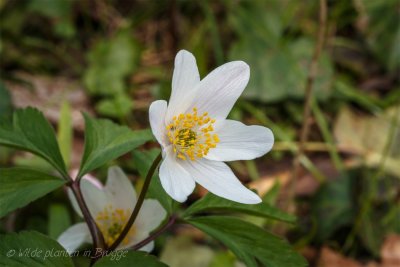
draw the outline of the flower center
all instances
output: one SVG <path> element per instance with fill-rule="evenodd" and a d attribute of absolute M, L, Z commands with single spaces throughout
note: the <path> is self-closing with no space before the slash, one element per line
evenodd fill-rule
<path fill-rule="evenodd" d="M 110 246 L 118 237 L 122 231 L 129 218 L 131 212 L 129 210 L 119 209 L 115 209 L 111 206 L 113 205 L 109 205 L 104 208 L 104 210 L 98 213 L 95 219 L 98 226 L 104 237 L 105 243 Z M 136 231 L 134 226 L 132 226 L 128 233 L 122 242 L 123 245 L 128 245 L 130 240 L 134 237 Z"/>
<path fill-rule="evenodd" d="M 188 158 L 192 160 L 206 156 L 211 148 L 215 148 L 219 140 L 218 134 L 212 133 L 214 131 L 213 124 L 215 123 L 215 119 L 211 119 L 206 112 L 199 116 L 196 108 L 194 108 L 192 113 L 181 114 L 173 117 L 172 121 L 166 128 L 168 137 L 178 158 L 185 160 Z"/>

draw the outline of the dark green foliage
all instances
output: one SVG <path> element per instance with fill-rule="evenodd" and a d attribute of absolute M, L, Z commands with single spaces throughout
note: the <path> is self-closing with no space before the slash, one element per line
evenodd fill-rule
<path fill-rule="evenodd" d="M 188 222 L 197 228 L 205 232 L 225 245 L 235 253 L 237 257 L 245 263 L 249 267 L 257 267 L 259 262 L 268 267 L 302 267 L 307 266 L 306 261 L 298 254 L 283 240 L 252 224 L 233 217 L 213 216 L 208 216 L 204 217 L 189 218 Z"/>
<path fill-rule="evenodd" d="M 12 124 L 7 122 L 0 122 L 0 145 L 4 145 L 18 148 L 19 149 L 29 151 L 43 158 L 56 168 L 60 174 L 66 177 L 68 176 L 66 168 L 58 146 L 54 130 L 50 124 L 39 110 L 32 108 L 18 109 L 14 114 Z"/>
<path fill-rule="evenodd" d="M 237 203 L 217 196 L 209 193 L 207 195 L 193 204 L 184 212 L 184 216 L 189 216 L 200 213 L 209 212 L 230 212 L 243 213 L 247 214 L 266 218 L 270 218 L 286 222 L 294 223 L 297 219 L 295 217 L 284 212 L 275 207 L 263 202 L 259 204 L 253 204 L 253 205 Z"/>
<path fill-rule="evenodd" d="M 78 177 L 80 177 L 87 173 L 116 158 L 130 151 L 148 141 L 153 139 L 151 132 L 148 130 L 134 131 L 125 126 L 120 126 L 108 120 L 91 118 L 86 114 L 84 114 L 85 120 L 85 148 Z"/>
<path fill-rule="evenodd" d="M 65 184 L 65 181 L 58 177 L 52 176 L 35 170 L 23 168 L 0 168 L 0 200 L 1 206 L 0 213 L 0 217 L 2 217 L 8 213 L 18 208 L 22 207 L 54 190 Z"/>
<path fill-rule="evenodd" d="M 70 257 L 63 247 L 54 240 L 40 233 L 32 231 L 24 231 L 19 234 L 15 233 L 3 235 L 0 236 L 0 265 L 4 266 L 23 267 L 29 266 L 34 267 L 72 267 L 74 266 Z"/>

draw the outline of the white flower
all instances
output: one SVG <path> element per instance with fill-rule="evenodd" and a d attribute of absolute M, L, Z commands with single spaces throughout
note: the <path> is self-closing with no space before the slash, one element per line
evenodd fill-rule
<path fill-rule="evenodd" d="M 228 114 L 248 83 L 250 73 L 249 66 L 241 61 L 228 62 L 208 74 L 201 82 L 194 55 L 182 49 L 176 56 L 172 84 L 172 90 L 168 106 L 166 101 L 159 100 L 152 103 L 149 110 L 149 114 L 152 131 L 163 150 L 163 161 L 160 167 L 159 175 L 162 185 L 168 194 L 177 201 L 182 202 L 193 192 L 196 182 L 218 196 L 241 203 L 252 204 L 261 202 L 259 196 L 242 185 L 228 166 L 221 161 L 248 160 L 262 156 L 272 148 L 274 141 L 273 133 L 267 128 L 259 126 L 246 126 L 240 122 L 226 119 Z"/>
<path fill-rule="evenodd" d="M 111 245 L 119 235 L 130 216 L 136 204 L 136 193 L 132 184 L 123 172 L 119 167 L 111 167 L 108 171 L 108 175 L 105 187 L 96 179 L 86 175 L 81 179 L 81 188 L 84 199 L 92 216 L 95 220 L 103 235 L 107 245 Z M 159 202 L 152 199 L 145 199 L 137 218 L 126 237 L 121 243 L 117 249 L 121 249 L 129 247 L 141 241 L 150 235 L 148 234 L 157 228 L 166 216 L 166 212 Z M 92 243 L 92 239 L 87 224 L 83 222 L 74 225 L 69 228 L 59 236 L 58 241 L 69 253 L 72 253 L 84 243 Z M 75 211 L 82 217 L 82 213 L 71 191 L 68 193 Z M 150 252 L 155 243 L 151 242 L 140 249 Z"/>

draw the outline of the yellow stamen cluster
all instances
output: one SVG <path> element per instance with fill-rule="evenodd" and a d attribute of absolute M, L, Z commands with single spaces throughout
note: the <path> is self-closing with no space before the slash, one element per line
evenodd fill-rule
<path fill-rule="evenodd" d="M 131 212 L 129 210 L 119 209 L 115 209 L 111 206 L 113 205 L 109 205 L 104 208 L 104 210 L 98 213 L 95 219 L 98 226 L 104 237 L 105 242 L 108 246 L 112 244 L 118 237 L 122 231 L 129 218 Z M 134 226 L 132 226 L 128 233 L 122 242 L 123 245 L 128 245 L 130 240 L 132 239 L 136 231 Z"/>
<path fill-rule="evenodd" d="M 168 137 L 178 158 L 185 160 L 188 158 L 193 161 L 196 157 L 199 158 L 206 156 L 211 148 L 215 148 L 219 140 L 218 134 L 212 133 L 214 131 L 213 124 L 215 123 L 215 119 L 211 119 L 206 112 L 199 116 L 196 108 L 194 108 L 192 113 L 181 114 L 178 116 L 174 116 L 171 123 L 166 128 Z"/>

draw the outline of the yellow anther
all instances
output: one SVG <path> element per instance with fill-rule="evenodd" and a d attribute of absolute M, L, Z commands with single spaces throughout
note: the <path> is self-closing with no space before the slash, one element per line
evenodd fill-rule
<path fill-rule="evenodd" d="M 213 133 L 214 129 L 213 124 L 217 121 L 208 117 L 208 112 L 204 112 L 200 117 L 197 113 L 198 111 L 195 106 L 192 113 L 179 114 L 179 115 L 173 117 L 171 122 L 167 127 L 167 136 L 170 142 L 173 146 L 173 150 L 177 157 L 182 160 L 186 160 L 188 159 L 193 160 L 204 157 L 208 153 L 209 149 L 215 148 L 219 141 L 218 134 Z"/>
<path fill-rule="evenodd" d="M 105 242 L 110 246 L 116 239 L 119 236 L 128 220 L 131 213 L 131 211 L 122 209 L 116 209 L 111 206 L 113 205 L 109 205 L 104 208 L 104 210 L 99 212 L 95 218 L 96 223 L 98 226 L 104 237 Z M 121 242 L 128 245 L 133 238 L 135 234 L 135 228 L 132 226 L 124 240 Z"/>

